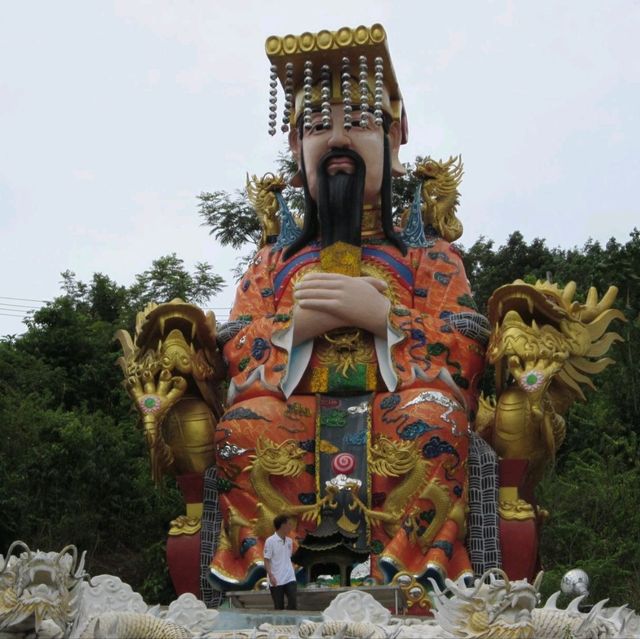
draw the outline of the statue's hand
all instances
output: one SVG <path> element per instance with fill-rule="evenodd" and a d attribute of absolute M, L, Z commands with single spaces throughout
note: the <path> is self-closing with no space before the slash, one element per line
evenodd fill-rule
<path fill-rule="evenodd" d="M 137 375 L 130 376 L 126 382 L 127 390 L 136 403 L 136 407 L 143 417 L 152 415 L 157 420 L 165 415 L 170 408 L 181 398 L 187 387 L 187 382 L 183 377 L 173 376 L 170 370 L 164 368 L 159 375 L 157 383 L 151 371 L 145 370 Z"/>
<path fill-rule="evenodd" d="M 334 323 L 330 328 L 319 331 L 317 335 L 332 329 L 346 326 L 361 328 L 381 337 L 386 336 L 387 326 L 387 317 L 391 303 L 383 293 L 387 288 L 387 284 L 381 280 L 371 277 L 354 277 L 333 273 L 311 273 L 300 281 L 296 287 L 295 298 L 299 308 L 309 313 L 321 313 L 321 318 L 327 323 Z"/>

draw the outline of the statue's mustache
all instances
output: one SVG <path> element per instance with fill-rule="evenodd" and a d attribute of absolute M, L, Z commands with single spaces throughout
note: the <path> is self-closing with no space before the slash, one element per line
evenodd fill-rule
<path fill-rule="evenodd" d="M 365 166 L 363 158 L 356 152 L 350 149 L 331 149 L 319 160 L 318 171 L 320 171 L 326 175 L 328 175 L 328 169 L 331 162 L 335 160 L 345 159 L 345 158 L 352 161 L 356 171 L 361 168 L 364 170 Z"/>

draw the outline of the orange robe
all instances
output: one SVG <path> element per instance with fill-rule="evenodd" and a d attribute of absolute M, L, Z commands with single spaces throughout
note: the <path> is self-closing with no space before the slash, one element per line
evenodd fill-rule
<path fill-rule="evenodd" d="M 407 571 L 423 579 L 472 574 L 464 543 L 467 494 L 468 429 L 476 408 L 477 388 L 484 364 L 484 345 L 460 326 L 479 320 L 460 257 L 454 247 L 438 237 L 429 248 L 410 248 L 405 256 L 382 238 L 363 242 L 362 273 L 386 280 L 391 304 L 387 343 L 361 331 L 315 339 L 309 361 L 298 362 L 300 351 L 283 346 L 291 329 L 294 283 L 310 270 L 319 270 L 319 248 L 313 244 L 286 261 L 268 246 L 260 250 L 240 283 L 230 319 L 237 331 L 222 349 L 230 371 L 230 404 L 217 429 L 219 503 L 224 517 L 223 530 L 211 566 L 212 580 L 224 589 L 250 588 L 264 573 L 261 555 L 272 517 L 284 511 L 297 517 L 296 539 L 301 542 L 318 527 L 323 515 L 313 508 L 325 494 L 326 469 L 349 478 L 353 464 L 366 466 L 359 495 L 359 531 L 372 557 L 372 575 L 382 582 L 390 580 L 397 571 Z M 340 410 L 341 396 L 363 397 L 363 405 Z M 364 426 L 341 436 L 358 412 Z M 305 370 L 291 389 L 292 368 Z M 342 468 L 339 456 L 345 449 L 353 451 Z M 345 529 L 353 532 L 356 524 L 343 519 Z M 319 467 L 325 468 L 321 485 Z"/>

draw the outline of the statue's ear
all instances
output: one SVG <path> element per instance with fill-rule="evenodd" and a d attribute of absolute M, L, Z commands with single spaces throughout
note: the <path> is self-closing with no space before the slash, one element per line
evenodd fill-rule
<path fill-rule="evenodd" d="M 402 133 L 400 121 L 393 121 L 390 126 L 388 135 L 389 139 L 391 158 L 391 165 L 392 175 L 395 177 L 401 176 L 405 174 L 406 170 L 399 159 L 399 150 L 402 138 Z"/>
<path fill-rule="evenodd" d="M 298 166 L 298 170 L 292 177 L 289 182 L 290 185 L 294 187 L 302 187 L 303 185 L 302 177 L 300 168 L 301 164 L 301 152 L 302 154 L 301 142 L 297 127 L 292 127 L 289 134 L 289 146 L 293 156 Z"/>

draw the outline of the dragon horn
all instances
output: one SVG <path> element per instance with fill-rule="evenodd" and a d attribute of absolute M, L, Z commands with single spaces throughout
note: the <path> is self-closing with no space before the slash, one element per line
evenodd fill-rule
<path fill-rule="evenodd" d="M 596 287 L 592 286 L 589 289 L 586 300 L 586 306 L 591 307 L 596 306 L 598 299 L 598 293 Z"/>
<path fill-rule="evenodd" d="M 545 571 L 540 570 L 537 574 L 533 583 L 533 586 L 537 592 L 539 590 L 543 580 L 544 572 Z"/>
<path fill-rule="evenodd" d="M 589 357 L 600 357 L 606 354 L 614 342 L 624 341 L 620 335 L 614 332 L 609 332 L 597 341 L 593 343 L 588 352 Z"/>
<path fill-rule="evenodd" d="M 455 582 L 448 578 L 444 580 L 447 587 L 441 595 L 442 596 L 447 590 L 464 601 L 471 602 L 473 595 L 471 596 L 466 595 L 457 585 Z"/>
<path fill-rule="evenodd" d="M 78 580 L 82 579 L 85 573 L 84 568 L 86 556 L 87 551 L 85 549 L 81 555 L 79 563 L 74 575 L 73 576 L 74 579 Z"/>
<path fill-rule="evenodd" d="M 581 373 L 567 360 L 565 363 L 565 370 L 571 377 L 575 381 L 586 385 L 595 391 L 595 387 L 591 379 Z M 607 364 L 606 360 L 600 360 L 600 362 L 604 362 L 602 368 L 603 370 Z"/>
<path fill-rule="evenodd" d="M 495 568 L 491 568 L 486 571 L 479 580 L 477 580 L 475 588 L 472 597 L 476 597 L 480 589 L 485 582 L 488 577 L 495 581 L 495 575 L 498 575 L 504 580 L 507 590 L 510 590 L 510 581 L 506 573 L 501 569 Z"/>
<path fill-rule="evenodd" d="M 573 300 L 576 290 L 577 286 L 575 281 L 570 281 L 564 288 L 562 292 L 562 298 L 564 302 L 569 306 Z"/>
<path fill-rule="evenodd" d="M 626 322 L 626 318 L 622 312 L 616 309 L 609 309 L 604 311 L 586 326 L 588 334 L 592 341 L 594 341 L 602 336 L 607 329 L 609 324 L 615 319 L 617 319 Z"/>
<path fill-rule="evenodd" d="M 13 551 L 15 547 L 20 546 L 26 550 L 31 556 L 32 552 L 26 543 L 22 542 L 23 541 L 15 540 L 10 546 L 7 553 L 4 563 L 1 570 L 0 569 L 0 574 L 4 572 L 7 567 L 9 560 L 12 555 Z"/>
<path fill-rule="evenodd" d="M 71 552 L 73 559 L 71 573 L 72 575 L 75 571 L 75 568 L 77 564 L 78 556 L 78 551 L 76 546 L 72 544 L 69 544 L 62 549 L 56 556 L 56 563 L 59 563 L 64 555 L 68 552 Z"/>

